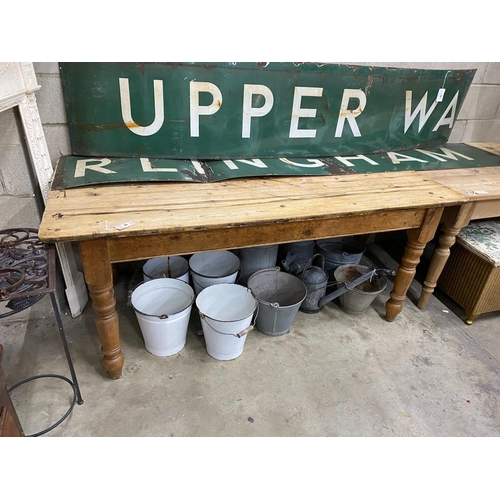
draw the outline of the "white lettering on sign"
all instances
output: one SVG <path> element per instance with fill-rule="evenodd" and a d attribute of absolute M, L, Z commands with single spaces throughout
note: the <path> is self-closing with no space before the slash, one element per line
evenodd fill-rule
<path fill-rule="evenodd" d="M 88 158 L 76 160 L 74 178 L 85 177 L 88 169 L 103 174 L 116 174 L 117 172 L 104 167 L 113 163 L 110 158 Z M 419 149 L 411 150 L 425 155 L 441 162 L 445 162 L 449 159 L 459 161 L 458 157 L 473 161 L 475 159 L 451 150 L 447 148 L 441 147 L 441 153 Z M 316 168 L 328 165 L 321 160 L 316 158 L 312 159 L 308 158 L 296 158 L 290 159 L 281 157 L 279 160 L 284 163 L 303 168 Z M 261 159 L 254 158 L 250 160 L 244 159 L 226 160 L 222 160 L 230 170 L 240 170 L 236 163 L 239 162 L 261 169 L 265 169 L 272 168 Z M 363 154 L 350 156 L 335 156 L 334 158 L 348 167 L 356 167 L 351 161 L 364 161 L 371 165 L 380 165 L 374 160 L 364 155 Z M 179 172 L 178 168 L 156 167 L 152 164 L 149 158 L 138 158 L 143 172 L 149 173 L 160 172 L 170 172 L 175 173 Z M 386 153 L 393 164 L 399 164 L 402 162 L 413 162 L 428 163 L 428 161 L 398 152 L 388 152 Z M 200 161 L 190 160 L 196 172 L 203 175 L 207 175 Z M 161 164 L 168 164 L 169 160 L 165 159 L 161 159 Z"/>
<path fill-rule="evenodd" d="M 259 117 L 267 115 L 272 108 L 274 103 L 274 97 L 271 91 L 267 86 L 250 84 L 244 84 L 243 105 L 242 134 L 242 138 L 250 138 L 251 120 L 252 117 Z M 264 98 L 264 103 L 258 107 L 252 107 L 252 99 L 255 94 Z M 257 103 L 260 103 L 261 99 L 257 99 Z"/>
<path fill-rule="evenodd" d="M 359 89 L 344 89 L 339 116 L 335 133 L 335 137 L 340 137 L 342 136 L 345 120 L 347 120 L 355 137 L 360 137 L 361 133 L 355 119 L 358 116 L 362 113 L 366 105 L 367 98 L 365 93 Z M 352 110 L 348 110 L 349 101 L 351 98 L 360 100 L 357 108 Z"/>
<path fill-rule="evenodd" d="M 154 103 L 155 115 L 153 123 L 145 127 L 140 126 L 132 119 L 131 104 L 129 86 L 129 78 L 119 78 L 120 97 L 122 117 L 125 124 L 132 132 L 140 136 L 149 136 L 154 134 L 160 129 L 164 121 L 163 80 L 153 80 L 154 96 Z"/>
<path fill-rule="evenodd" d="M 190 81 L 190 125 L 191 137 L 199 137 L 199 119 L 200 115 L 211 115 L 217 112 L 222 105 L 222 93 L 218 87 L 212 83 L 208 82 L 204 82 Z M 213 99 L 212 103 L 206 107 L 199 104 L 199 94 L 203 92 L 212 94 Z"/>
<path fill-rule="evenodd" d="M 122 119 L 129 130 L 138 136 L 150 136 L 156 134 L 165 122 L 164 97 L 164 86 L 162 80 L 153 80 L 154 117 L 152 123 L 146 126 L 139 125 L 133 120 L 129 78 L 119 78 L 119 87 Z M 192 79 L 189 84 L 190 122 L 190 137 L 199 137 L 200 117 L 213 115 L 219 111 L 223 102 L 222 92 L 216 84 L 207 81 L 201 82 Z M 241 137 L 248 140 L 251 136 L 252 120 L 268 115 L 273 109 L 275 102 L 273 91 L 267 86 L 260 84 L 244 84 L 241 123 Z M 318 109 L 302 107 L 303 97 L 323 97 L 324 88 L 296 86 L 294 90 L 290 120 L 289 138 L 316 138 L 317 129 L 299 128 L 300 119 L 316 118 Z M 352 89 L 346 88 L 343 92 L 335 133 L 336 138 L 343 137 L 346 120 L 354 137 L 361 137 L 361 132 L 356 119 L 366 109 L 367 95 L 360 89 Z M 404 134 L 408 131 L 414 122 L 418 119 L 418 133 L 425 126 L 441 101 L 437 97 L 427 109 L 429 91 L 426 92 L 413 110 L 413 92 L 407 89 L 405 101 Z M 452 128 L 455 118 L 459 95 L 458 90 L 452 100 L 432 130 L 434 133 L 441 126 Z M 200 105 L 200 97 L 202 93 L 211 94 L 212 102 L 208 105 Z M 359 101 L 357 107 L 350 109 L 351 99 Z"/>
<path fill-rule="evenodd" d="M 286 158 L 278 158 L 283 162 L 292 165 L 301 167 L 310 168 L 325 166 L 325 163 L 324 163 L 318 159 L 303 159 L 308 162 L 310 163 L 308 164 L 298 163 L 298 162 L 290 160 Z"/>
<path fill-rule="evenodd" d="M 109 165 L 111 162 L 111 160 L 107 158 L 102 159 L 89 159 L 77 160 L 75 169 L 75 173 L 74 177 L 77 178 L 81 177 L 85 177 L 86 170 L 92 170 L 104 174 L 114 174 L 117 172 L 104 168 L 105 165 Z"/>
<path fill-rule="evenodd" d="M 351 162 L 348 160 L 362 160 L 372 165 L 378 165 L 378 163 L 364 155 L 357 155 L 355 156 L 334 156 L 336 157 L 334 158 L 343 163 L 347 166 L 350 167 L 354 167 L 355 165 Z"/>
<path fill-rule="evenodd" d="M 206 175 L 206 173 L 204 169 L 202 167 L 200 162 L 199 161 L 191 160 L 191 162 L 196 171 L 201 174 Z"/>
<path fill-rule="evenodd" d="M 314 138 L 316 135 L 316 130 L 312 129 L 298 129 L 299 118 L 312 118 L 316 116 L 317 109 L 305 108 L 301 108 L 301 101 L 303 96 L 322 97 L 323 88 L 313 87 L 295 87 L 292 107 L 292 111 L 289 135 L 290 138 Z"/>
<path fill-rule="evenodd" d="M 178 168 L 163 167 L 157 168 L 159 167 L 154 167 L 151 163 L 148 158 L 140 158 L 141 165 L 143 172 L 152 172 L 150 173 L 159 172 L 178 172 Z"/>
<path fill-rule="evenodd" d="M 438 101 L 434 101 L 428 111 L 426 111 L 427 105 L 427 100 L 428 92 L 426 92 L 421 100 L 413 112 L 411 112 L 412 102 L 412 91 L 406 91 L 405 123 L 404 130 L 405 134 L 417 116 L 419 117 L 418 133 L 420 131 L 434 110 L 438 103 Z"/>
<path fill-rule="evenodd" d="M 242 159 L 238 159 L 240 160 L 234 160 L 259 168 L 268 168 L 268 166 L 264 164 L 263 160 L 258 159 L 248 160 Z M 229 169 L 234 170 L 235 170 L 239 169 L 237 165 L 235 164 L 233 160 L 223 160 L 223 162 L 227 165 Z"/>
<path fill-rule="evenodd" d="M 450 129 L 452 128 L 455 116 L 456 111 L 456 107 L 458 102 L 459 90 L 457 92 L 447 108 L 443 114 L 434 128 L 433 131 L 434 133 L 440 126 L 448 125 Z M 449 113 L 450 111 L 450 116 L 446 117 Z"/>
<path fill-rule="evenodd" d="M 428 163 L 428 161 L 408 156 L 400 153 L 392 152 L 387 152 L 387 153 L 393 164 L 399 164 L 404 161 L 414 161 L 424 163 Z"/>
<path fill-rule="evenodd" d="M 474 160 L 474 159 L 460 153 L 454 152 L 446 148 L 440 148 L 443 153 L 432 152 L 420 149 L 415 149 L 415 151 L 422 153 L 442 162 L 446 162 L 446 158 L 458 161 L 455 155 L 459 156 L 467 160 Z"/>

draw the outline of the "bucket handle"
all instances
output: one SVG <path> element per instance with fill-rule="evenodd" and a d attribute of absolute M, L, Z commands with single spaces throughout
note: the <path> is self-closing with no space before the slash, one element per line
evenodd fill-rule
<path fill-rule="evenodd" d="M 233 336 L 240 338 L 247 334 L 254 329 L 259 310 L 259 304 L 256 299 L 256 309 L 253 314 L 252 323 L 248 327 L 241 331 L 235 334 L 222 332 L 216 329 L 212 326 L 207 323 L 205 319 L 206 315 L 199 310 L 200 319 L 206 323 L 211 328 L 218 333 L 222 335 Z"/>
<path fill-rule="evenodd" d="M 281 268 L 279 266 L 275 266 L 275 267 L 261 269 L 252 274 L 252 276 L 258 274 L 268 271 L 274 271 L 281 272 Z"/>

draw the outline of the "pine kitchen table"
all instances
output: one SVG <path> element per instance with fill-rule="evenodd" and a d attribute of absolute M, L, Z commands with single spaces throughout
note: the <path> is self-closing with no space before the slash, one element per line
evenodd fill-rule
<path fill-rule="evenodd" d="M 90 292 L 103 354 L 103 364 L 112 379 L 121 378 L 124 356 L 121 349 L 118 316 L 115 310 L 112 268 L 113 263 L 147 259 L 167 255 L 176 255 L 325 238 L 367 234 L 397 230 L 407 230 L 408 241 L 386 308 L 386 320 L 393 321 L 401 309 L 426 243 L 433 238 L 445 207 L 462 205 L 468 197 L 414 171 L 400 171 L 368 174 L 296 177 L 266 177 L 206 183 L 137 183 L 90 186 L 65 189 L 52 185 L 39 230 L 40 240 L 47 242 L 79 242 L 84 276 Z"/>
<path fill-rule="evenodd" d="M 500 165 L 482 168 L 469 168 L 445 170 L 432 170 L 421 172 L 421 175 L 453 189 L 467 197 L 468 202 L 462 205 L 448 208 L 443 212 L 442 226 L 437 247 L 434 251 L 428 271 L 422 287 L 421 294 L 417 304 L 419 308 L 424 309 L 436 286 L 438 280 L 450 255 L 450 249 L 455 242 L 457 233 L 472 220 L 500 217 Z M 470 143 L 468 144 L 494 154 L 500 155 L 500 143 L 485 142 L 483 143 Z M 471 324 L 474 318 L 470 316 L 465 323 Z"/>

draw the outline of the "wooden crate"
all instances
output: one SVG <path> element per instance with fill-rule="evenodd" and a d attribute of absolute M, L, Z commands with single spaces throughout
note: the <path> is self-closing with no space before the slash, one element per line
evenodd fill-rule
<path fill-rule="evenodd" d="M 473 232 L 470 226 L 481 228 L 487 227 L 490 234 L 486 236 L 493 241 L 500 238 L 500 221 L 474 222 L 460 232 L 454 245 L 450 250 L 450 256 L 438 281 L 438 287 L 442 290 L 464 309 L 467 317 L 465 323 L 470 325 L 480 314 L 500 310 L 500 263 L 495 253 L 499 251 L 493 248 L 493 253 L 483 245 L 478 246 L 476 241 L 470 237 Z M 493 230 L 499 232 L 494 234 Z"/>

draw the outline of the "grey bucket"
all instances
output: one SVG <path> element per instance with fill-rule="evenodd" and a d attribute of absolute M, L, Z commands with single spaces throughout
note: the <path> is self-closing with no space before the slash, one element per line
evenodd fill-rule
<path fill-rule="evenodd" d="M 335 269 L 340 265 L 353 264 L 359 264 L 362 256 L 365 250 L 365 246 L 360 241 L 353 237 L 345 237 L 341 238 L 333 238 L 322 240 L 318 240 L 316 243 L 319 253 L 325 257 L 325 269 L 329 274 L 330 278 L 333 279 Z"/>
<path fill-rule="evenodd" d="M 247 286 L 252 292 L 259 304 L 259 311 L 256 320 L 256 329 L 265 335 L 274 336 L 284 335 L 290 331 L 291 325 L 307 293 L 304 283 L 297 277 L 289 273 L 281 272 L 279 268 L 260 270 L 249 277 Z"/>
<path fill-rule="evenodd" d="M 278 244 L 270 245 L 247 248 L 241 248 L 239 252 L 241 263 L 241 270 L 239 283 L 244 286 L 246 286 L 248 278 L 254 273 L 263 269 L 273 268 L 276 266 L 278 250 Z"/>
<path fill-rule="evenodd" d="M 367 281 L 353 289 L 345 292 L 339 298 L 340 304 L 342 309 L 349 314 L 358 315 L 362 314 L 368 310 L 375 299 L 380 293 L 384 291 L 387 285 L 387 278 L 382 275 L 375 275 L 371 281 Z M 369 272 L 372 268 L 361 265 L 346 264 L 336 268 L 334 272 L 335 279 L 340 282 L 340 286 L 346 282 L 350 282 L 360 276 Z"/>

